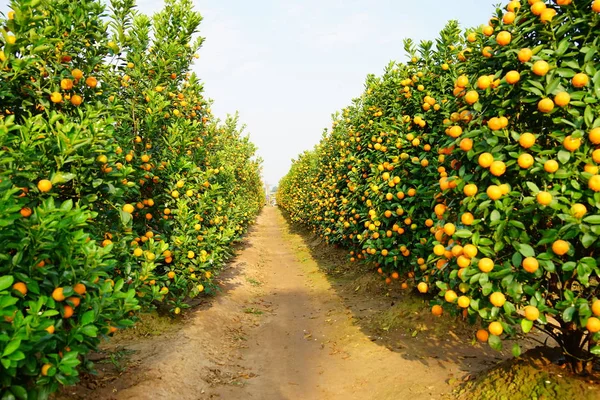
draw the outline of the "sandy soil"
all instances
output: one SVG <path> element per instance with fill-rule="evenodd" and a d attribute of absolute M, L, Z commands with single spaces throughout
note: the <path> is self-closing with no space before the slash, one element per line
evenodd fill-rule
<path fill-rule="evenodd" d="M 222 293 L 190 313 L 176 330 L 151 338 L 111 342 L 112 349 L 127 353 L 127 367 L 117 373 L 103 374 L 74 388 L 66 389 L 59 398 L 148 399 L 321 399 L 325 400 L 344 399 L 439 399 L 451 392 L 453 383 L 502 359 L 504 355 L 464 341 L 452 332 L 444 332 L 443 339 L 435 340 L 427 335 L 427 324 L 421 329 L 399 330 L 394 337 L 381 338 L 369 315 L 390 307 L 394 300 L 379 293 L 369 297 L 361 290 L 348 290 L 348 284 L 338 283 L 322 271 L 328 268 L 325 261 L 315 259 L 306 238 L 291 230 L 277 208 L 266 207 L 236 258 L 220 276 Z"/>

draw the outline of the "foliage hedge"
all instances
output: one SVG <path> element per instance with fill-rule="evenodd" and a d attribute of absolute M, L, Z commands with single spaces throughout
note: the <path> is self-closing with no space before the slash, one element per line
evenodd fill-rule
<path fill-rule="evenodd" d="M 577 373 L 587 373 L 600 350 L 600 304 L 599 297 L 600 175 L 597 168 L 600 161 L 600 45 L 599 40 L 600 0 L 557 0 L 551 3 L 539 0 L 513 1 L 494 11 L 488 24 L 461 32 L 456 21 L 449 22 L 434 42 L 403 42 L 409 62 L 390 62 L 382 76 L 368 75 L 362 95 L 334 116 L 333 124 L 315 148 L 300 155 L 280 183 L 277 200 L 294 221 L 308 225 L 328 242 L 349 248 L 351 261 L 371 263 L 390 283 L 406 288 L 414 284 L 420 292 L 433 294 L 432 312 L 439 315 L 445 310 L 461 314 L 482 328 L 475 335 L 498 350 L 502 345 L 501 338 L 525 335 L 535 327 L 556 340 Z M 517 343 L 512 350 L 517 356 L 521 350 Z"/>
<path fill-rule="evenodd" d="M 160 307 L 178 315 L 192 297 L 215 291 L 214 275 L 233 252 L 231 245 L 249 228 L 264 202 L 257 149 L 242 132 L 236 115 L 220 121 L 211 114 L 210 101 L 204 97 L 202 83 L 190 69 L 203 40 L 197 34 L 202 18 L 189 0 L 167 0 L 164 9 L 151 18 L 137 11 L 133 0 L 112 0 L 108 6 L 100 1 L 14 0 L 0 19 L 0 392 L 3 399 L 45 398 L 60 386 L 76 383 L 79 370 L 93 367 L 85 356 L 106 336 L 133 324 L 138 310 Z"/>

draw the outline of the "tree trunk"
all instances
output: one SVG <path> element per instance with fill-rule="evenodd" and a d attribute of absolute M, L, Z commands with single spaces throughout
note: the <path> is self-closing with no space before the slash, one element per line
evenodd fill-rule
<path fill-rule="evenodd" d="M 582 339 L 583 341 L 584 331 L 577 329 L 572 323 L 568 330 L 563 331 L 562 340 L 562 346 L 566 360 L 574 374 L 581 375 L 587 375 L 592 373 L 593 359 L 589 353 L 583 349 Z"/>

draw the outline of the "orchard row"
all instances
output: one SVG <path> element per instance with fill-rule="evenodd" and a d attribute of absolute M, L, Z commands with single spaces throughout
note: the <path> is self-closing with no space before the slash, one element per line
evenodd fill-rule
<path fill-rule="evenodd" d="M 190 69 L 203 40 L 196 35 L 202 19 L 189 0 L 167 0 L 164 10 L 150 18 L 136 11 L 134 0 L 113 0 L 108 8 L 102 1 L 52 1 L 12 0 L 4 18 L 0 18 L 0 278 L 0 394 L 4 398 L 45 398 L 59 386 L 76 382 L 79 369 L 92 367 L 86 356 L 107 335 L 133 324 L 138 309 L 162 308 L 178 315 L 192 297 L 216 291 L 213 276 L 232 254 L 231 245 L 248 229 L 264 202 L 260 174 L 260 159 L 234 116 L 222 122 L 211 115 L 210 101 L 203 96 L 203 86 Z"/>
<path fill-rule="evenodd" d="M 599 265 L 600 233 L 600 45 L 597 32 L 600 27 L 600 0 L 557 0 L 552 4 L 540 0 L 514 1 L 495 11 L 487 25 L 461 32 L 456 21 L 449 22 L 434 43 L 404 41 L 410 62 L 389 64 L 382 76 L 368 76 L 363 94 L 334 117 L 333 125 L 315 149 L 301 154 L 279 186 L 278 201 L 294 221 L 306 224 L 327 241 L 350 249 L 350 261 L 373 264 L 389 283 L 405 288 L 413 285 L 432 296 L 432 312 L 437 315 L 445 311 L 460 314 L 480 327 L 475 336 L 498 350 L 502 344 L 501 337 L 526 335 L 534 326 L 556 340 L 577 373 L 589 371 L 600 346 L 595 345 L 600 337 Z M 512 352 L 520 354 L 518 343 Z"/>

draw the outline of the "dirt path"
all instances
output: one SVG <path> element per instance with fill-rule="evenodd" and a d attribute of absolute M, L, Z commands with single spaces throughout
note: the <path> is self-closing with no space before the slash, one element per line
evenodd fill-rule
<path fill-rule="evenodd" d="M 445 382 L 449 377 L 461 375 L 461 363 L 448 357 L 409 357 L 407 352 L 394 351 L 378 343 L 356 324 L 351 311 L 312 258 L 306 254 L 301 259 L 297 249 L 303 245 L 302 237 L 288 233 L 286 222 L 276 208 L 267 207 L 259 217 L 245 247 L 224 274 L 223 291 L 212 303 L 193 312 L 179 331 L 126 346 L 135 353 L 132 357 L 132 368 L 103 388 L 88 393 L 83 397 L 126 399 L 290 399 L 436 399 L 451 390 Z"/>

